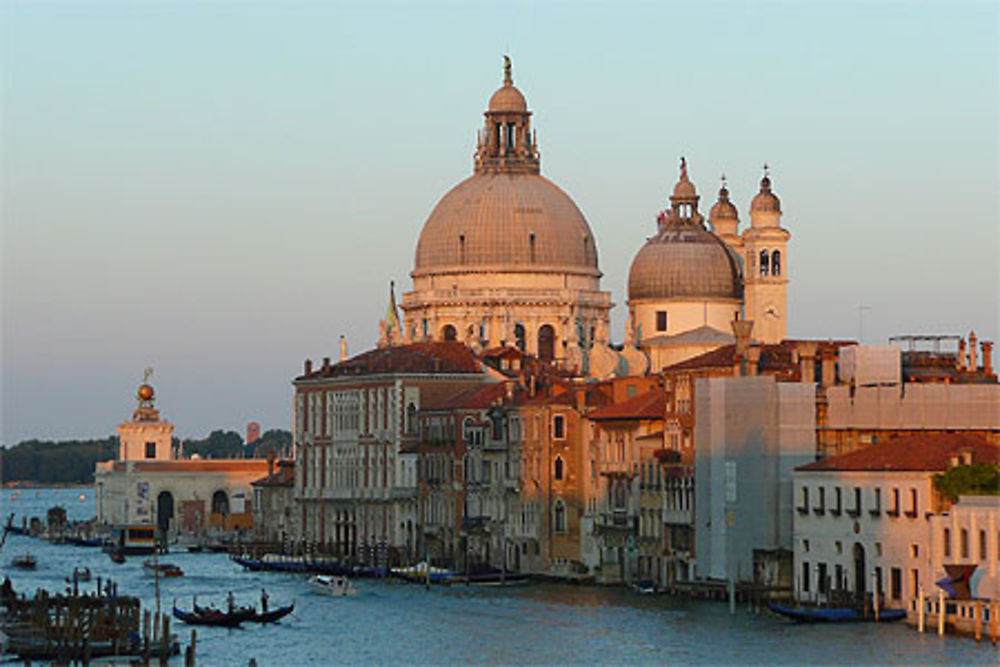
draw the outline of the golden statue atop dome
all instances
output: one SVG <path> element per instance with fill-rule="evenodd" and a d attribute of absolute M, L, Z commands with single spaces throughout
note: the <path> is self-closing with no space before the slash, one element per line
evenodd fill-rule
<path fill-rule="evenodd" d="M 153 367 L 148 367 L 144 369 L 143 378 L 143 382 L 139 387 L 137 393 L 137 397 L 139 404 L 139 408 L 152 408 L 153 401 L 155 396 L 155 391 L 153 386 L 148 382 L 153 374 Z"/>

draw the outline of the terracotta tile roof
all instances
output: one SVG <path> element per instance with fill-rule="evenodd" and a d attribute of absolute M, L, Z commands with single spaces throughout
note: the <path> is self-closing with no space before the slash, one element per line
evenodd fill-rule
<path fill-rule="evenodd" d="M 423 410 L 445 410 L 466 409 L 475 410 L 486 409 L 492 406 L 498 401 L 506 397 L 506 386 L 504 382 L 496 382 L 483 386 L 466 389 L 455 394 L 444 398 L 439 402 L 432 405 L 421 405 Z"/>
<path fill-rule="evenodd" d="M 660 419 L 664 418 L 666 407 L 666 392 L 658 387 L 623 402 L 609 405 L 589 415 L 589 419 L 598 420 L 645 419 Z"/>
<path fill-rule="evenodd" d="M 429 342 L 406 345 L 384 347 L 367 351 L 345 361 L 326 367 L 315 368 L 311 373 L 298 376 L 296 380 L 313 379 L 331 377 L 393 373 L 482 373 L 481 363 L 467 346 L 459 342 Z"/>
<path fill-rule="evenodd" d="M 577 391 L 582 389 L 586 392 L 585 403 L 586 407 L 601 407 L 609 404 L 611 399 L 606 392 L 602 383 L 592 383 L 584 387 L 557 385 L 547 392 L 526 401 L 526 405 L 544 405 L 577 407 Z M 563 390 L 557 392 L 558 388 Z"/>
<path fill-rule="evenodd" d="M 273 473 L 251 483 L 252 486 L 281 487 L 293 487 L 295 460 L 283 460 L 276 463 L 278 467 Z"/>
<path fill-rule="evenodd" d="M 949 468 L 953 457 L 963 452 L 971 452 L 973 462 L 1000 463 L 1000 446 L 991 444 L 981 436 L 959 433 L 925 434 L 904 437 L 869 446 L 847 454 L 828 458 L 796 468 L 801 471 L 943 471 Z"/>
<path fill-rule="evenodd" d="M 798 343 L 817 343 L 817 355 L 825 348 L 837 349 L 843 346 L 857 344 L 852 341 L 810 341 L 787 339 L 777 344 L 767 344 L 759 346 L 760 354 L 758 373 L 778 376 L 781 379 L 796 381 L 801 380 L 799 365 L 794 360 L 795 349 Z M 736 344 L 729 344 L 667 367 L 663 371 L 690 371 L 733 368 Z"/>

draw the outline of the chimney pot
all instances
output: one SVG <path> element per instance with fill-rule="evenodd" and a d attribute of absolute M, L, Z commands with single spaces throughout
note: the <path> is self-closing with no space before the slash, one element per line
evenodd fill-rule
<path fill-rule="evenodd" d="M 304 374 L 309 375 L 312 371 L 312 363 L 311 359 L 306 359 L 304 363 Z"/>
<path fill-rule="evenodd" d="M 992 362 L 992 355 L 993 341 L 984 341 L 981 343 L 983 358 L 983 366 L 984 374 L 989 375 L 993 375 Z"/>

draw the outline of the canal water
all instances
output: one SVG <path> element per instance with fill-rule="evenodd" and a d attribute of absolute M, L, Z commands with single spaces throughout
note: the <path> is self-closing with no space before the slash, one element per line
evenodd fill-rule
<path fill-rule="evenodd" d="M 184 552 L 162 558 L 183 568 L 186 576 L 161 582 L 161 605 L 168 610 L 174 598 L 186 609 L 196 594 L 200 604 L 211 602 L 222 608 L 228 590 L 233 592 L 238 603 L 258 603 L 262 586 L 267 589 L 272 607 L 294 601 L 297 611 L 279 624 L 238 629 L 198 628 L 198 665 L 245 665 L 254 657 L 259 665 L 478 664 L 797 664 L 998 664 L 998 654 L 992 645 L 959 638 L 921 635 L 902 624 L 797 626 L 765 611 L 758 615 L 741 608 L 731 617 L 726 604 L 673 599 L 665 596 L 641 596 L 628 590 L 560 585 L 536 585 L 499 589 L 458 586 L 425 588 L 401 583 L 365 580 L 357 581 L 358 595 L 348 598 L 330 598 L 311 591 L 303 575 L 245 572 L 222 554 L 191 554 Z M 11 534 L 0 556 L 0 576 L 10 575 L 17 591 L 62 590 L 73 567 L 89 567 L 95 576 L 112 577 L 119 585 L 119 592 L 139 596 L 147 609 L 155 605 L 155 581 L 142 573 L 141 556 L 116 565 L 101 550 L 55 544 Z M 14 499 L 6 489 L 0 502 L 1 516 L 41 516 L 53 505 L 65 506 L 70 519 L 85 519 L 94 515 L 93 489 L 25 489 Z M 11 569 L 10 560 L 28 551 L 38 558 L 38 570 L 31 572 Z M 173 626 L 186 646 L 191 629 L 178 623 Z"/>

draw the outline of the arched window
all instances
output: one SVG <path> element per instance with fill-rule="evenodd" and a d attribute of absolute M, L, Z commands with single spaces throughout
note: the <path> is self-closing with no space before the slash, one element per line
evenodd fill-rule
<path fill-rule="evenodd" d="M 443 327 L 441 332 L 441 336 L 442 340 L 447 341 L 453 341 L 457 340 L 457 332 L 454 326 L 449 324 Z"/>
<path fill-rule="evenodd" d="M 560 499 L 556 499 L 554 507 L 554 517 L 555 531 L 561 533 L 566 532 L 566 514 L 565 503 Z"/>
<path fill-rule="evenodd" d="M 410 435 L 415 435 L 417 431 L 417 409 L 414 403 L 410 402 L 407 406 L 406 411 L 406 433 Z"/>
<path fill-rule="evenodd" d="M 564 462 L 561 456 L 557 456 L 554 462 L 554 480 L 563 480 L 564 476 Z"/>
<path fill-rule="evenodd" d="M 555 333 L 554 328 L 550 325 L 546 324 L 539 328 L 538 335 L 538 356 L 541 361 L 550 361 L 554 359 L 555 345 Z"/>
<path fill-rule="evenodd" d="M 760 275 L 765 276 L 769 275 L 769 254 L 767 250 L 760 250 Z"/>
<path fill-rule="evenodd" d="M 521 324 L 516 324 L 514 328 L 515 344 L 519 350 L 524 351 L 525 349 L 525 327 Z"/>
<path fill-rule="evenodd" d="M 771 255 L 771 271 L 772 275 L 777 276 L 781 275 L 781 250 L 774 250 Z"/>
<path fill-rule="evenodd" d="M 462 424 L 462 437 L 466 444 L 471 445 L 482 445 L 482 430 L 477 426 L 471 417 L 467 417 Z"/>
<path fill-rule="evenodd" d="M 229 511 L 229 501 L 228 496 L 224 490 L 217 490 L 212 497 L 212 513 L 215 514 L 228 515 Z"/>

